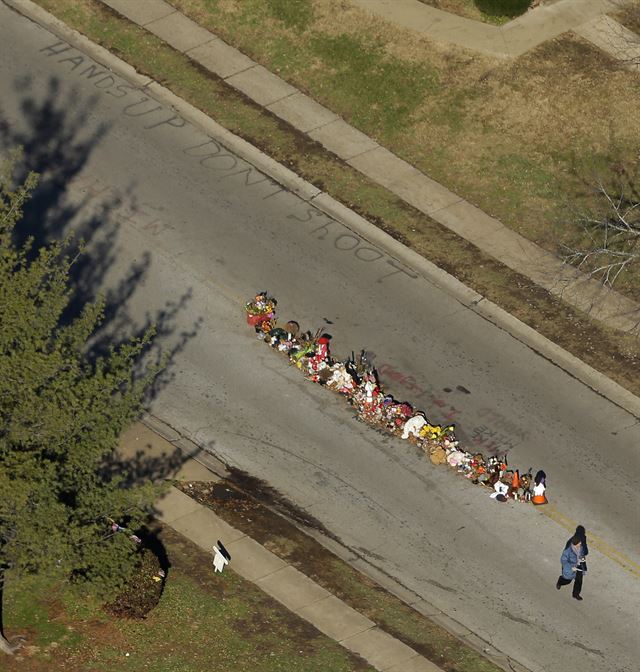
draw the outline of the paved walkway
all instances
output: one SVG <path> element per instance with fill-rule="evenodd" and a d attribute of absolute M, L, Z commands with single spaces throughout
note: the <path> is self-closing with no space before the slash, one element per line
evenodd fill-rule
<path fill-rule="evenodd" d="M 219 518 L 211 509 L 200 504 L 173 486 L 156 504 L 156 517 L 207 552 L 212 552 L 213 545 L 220 539 L 233 557 L 226 571 L 234 571 L 257 586 L 291 611 L 310 623 L 324 634 L 363 658 L 380 672 L 442 672 L 440 668 L 397 639 L 386 633 L 372 621 L 347 605 L 341 600 L 251 538 Z M 143 454 L 147 457 L 159 458 L 173 455 L 177 447 L 186 453 L 184 460 L 173 477 L 179 480 L 216 481 L 220 478 L 203 464 L 203 459 L 217 462 L 216 473 L 224 473 L 224 466 L 192 443 L 176 435 L 176 441 L 169 441 L 141 421 L 122 435 L 120 442 L 120 454 L 128 458 Z M 197 455 L 197 460 L 188 455 Z"/>
<path fill-rule="evenodd" d="M 351 0 L 354 4 L 395 24 L 418 32 L 436 42 L 451 44 L 497 57 L 508 58 L 518 57 L 546 41 L 599 17 L 616 6 L 613 0 L 561 0 L 552 4 L 540 6 L 501 26 L 497 26 L 469 19 L 426 5 L 418 0 Z"/>
<path fill-rule="evenodd" d="M 572 305 L 614 328 L 626 331 L 637 331 L 640 305 L 588 278 L 574 268 L 566 265 L 554 255 L 510 229 L 478 208 L 433 180 L 356 129 L 335 114 L 177 11 L 164 0 L 102 0 L 106 4 L 185 54 L 238 90 L 323 146 L 363 174 L 491 256 Z M 584 2 L 595 12 L 594 0 L 562 0 L 549 8 Z"/>
<path fill-rule="evenodd" d="M 574 29 L 575 33 L 586 39 L 615 59 L 624 62 L 631 70 L 640 71 L 640 36 L 632 32 L 610 17 L 602 15 Z"/>
<path fill-rule="evenodd" d="M 418 0 L 350 0 L 366 11 L 397 25 L 420 33 L 436 42 L 451 44 L 501 58 L 518 57 L 542 43 L 569 31 L 574 32 L 614 58 L 627 64 L 631 69 L 640 70 L 640 37 L 605 14 L 615 9 L 621 3 L 614 0 L 561 0 L 552 4 L 539 6 L 500 27 L 469 19 L 426 5 Z"/>

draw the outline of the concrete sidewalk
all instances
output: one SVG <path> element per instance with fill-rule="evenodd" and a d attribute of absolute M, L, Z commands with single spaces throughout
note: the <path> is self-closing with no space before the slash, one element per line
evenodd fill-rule
<path fill-rule="evenodd" d="M 632 32 L 610 17 L 602 15 L 574 29 L 574 32 L 604 51 L 617 60 L 625 63 L 628 68 L 637 72 L 640 71 L 640 36 Z"/>
<path fill-rule="evenodd" d="M 386 668 L 384 669 L 404 669 L 411 670 L 413 663 L 412 661 L 419 659 L 415 658 L 408 659 L 410 663 L 406 664 L 402 663 L 400 667 L 396 666 L 396 664 L 392 662 L 392 667 Z M 192 473 L 187 470 L 192 469 L 196 470 L 200 468 L 197 462 L 189 461 L 182 467 L 188 471 L 184 472 L 181 472 L 181 474 L 188 473 Z M 184 519 L 185 523 L 194 519 L 190 518 L 193 512 L 189 510 L 182 515 L 177 516 L 174 522 L 178 523 L 177 521 Z M 324 598 L 320 598 L 315 601 L 309 604 L 304 607 L 300 607 L 300 609 L 304 609 L 308 608 L 310 610 L 312 609 L 313 605 L 317 603 L 318 605 L 326 600 Z M 169 518 L 175 514 L 175 509 L 170 507 L 166 510 L 166 514 Z M 206 540 L 202 543 L 205 543 L 209 544 L 206 546 L 207 550 L 210 550 L 210 544 L 211 540 Z M 185 478 L 197 478 L 199 477 L 194 475 L 188 476 L 181 475 Z M 258 578 L 266 579 L 270 575 L 266 575 Z M 195 527 L 196 533 L 200 528 L 196 525 Z M 276 569 L 272 574 L 276 574 L 274 573 L 281 570 L 280 569 Z M 420 662 L 419 661 L 414 664 L 419 666 Z M 239 541 L 244 537 L 241 537 L 235 541 Z M 207 515 L 207 519 L 212 520 L 208 517 Z M 235 555 L 234 557 L 234 564 L 235 562 Z M 327 600 L 330 598 L 326 598 Z"/>
<path fill-rule="evenodd" d="M 318 142 L 349 165 L 494 258 L 570 304 L 613 328 L 629 332 L 638 330 L 639 304 L 603 286 L 511 229 L 410 165 L 283 80 L 176 10 L 164 0 L 101 0 L 107 5 L 160 38 L 310 138 Z M 600 6 L 596 0 L 584 0 L 591 8 Z M 556 25 L 552 14 L 549 21 Z"/>
<path fill-rule="evenodd" d="M 501 26 L 494 25 L 470 19 L 426 5 L 418 0 L 351 0 L 360 8 L 405 28 L 415 31 L 436 42 L 453 45 L 501 58 L 512 58 L 520 56 L 544 42 L 599 17 L 615 8 L 613 0 L 560 0 L 551 4 L 539 6 Z"/>
<path fill-rule="evenodd" d="M 157 502 L 155 516 L 207 552 L 212 552 L 212 547 L 219 539 L 226 546 L 232 558 L 227 571 L 234 571 L 264 591 L 288 609 L 313 625 L 321 632 L 363 658 L 380 672 L 441 672 L 440 668 L 397 639 L 388 634 L 371 621 L 247 535 L 231 526 L 209 509 L 174 487 Z M 220 469 L 225 470 L 220 462 L 215 473 L 205 466 L 201 460 L 216 460 L 190 442 L 176 435 L 176 440 L 171 442 L 161 436 L 144 423 L 140 422 L 132 426 L 120 439 L 120 455 L 126 458 L 145 456 L 160 464 L 165 460 L 176 467 L 172 479 L 211 482 L 219 480 Z M 178 467 L 177 450 L 183 455 Z M 188 455 L 197 451 L 198 460 Z"/>

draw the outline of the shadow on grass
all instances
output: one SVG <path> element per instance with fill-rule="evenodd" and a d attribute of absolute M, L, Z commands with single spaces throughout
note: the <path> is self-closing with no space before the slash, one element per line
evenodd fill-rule
<path fill-rule="evenodd" d="M 531 4 L 531 0 L 473 0 L 475 7 L 487 17 L 497 19 L 501 18 L 512 19 L 522 15 L 528 10 Z"/>

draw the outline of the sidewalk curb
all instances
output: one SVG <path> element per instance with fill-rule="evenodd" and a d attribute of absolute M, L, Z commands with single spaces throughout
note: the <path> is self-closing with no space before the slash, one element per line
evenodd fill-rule
<path fill-rule="evenodd" d="M 170 106 L 183 117 L 201 128 L 216 141 L 251 164 L 257 169 L 329 216 L 335 219 L 370 243 L 381 248 L 390 256 L 416 272 L 431 284 L 446 291 L 461 304 L 509 334 L 596 392 L 636 417 L 640 419 L 640 399 L 618 384 L 580 360 L 431 262 L 398 241 L 329 195 L 308 182 L 243 139 L 235 135 L 179 97 L 161 85 L 154 82 L 144 87 L 153 93 L 155 98 Z"/>
<path fill-rule="evenodd" d="M 405 662 L 411 662 L 411 669 L 421 672 L 442 672 L 442 668 L 382 628 L 376 623 L 307 576 L 293 565 L 272 552 L 263 545 L 219 516 L 213 508 L 199 502 L 174 485 L 157 500 L 154 517 L 208 553 L 219 538 L 232 556 L 231 570 L 275 600 L 296 616 L 308 622 L 326 636 L 349 651 L 355 653 L 381 672 L 391 669 L 400 669 Z M 153 416 L 147 416 L 139 422 L 173 446 L 192 446 L 192 442 Z M 186 454 L 182 467 L 195 458 Z M 466 642 L 471 648 L 475 648 L 471 642 Z M 213 476 L 219 477 L 214 469 Z"/>
<path fill-rule="evenodd" d="M 640 398 L 574 356 L 414 251 L 408 248 L 374 225 L 243 139 L 226 129 L 205 114 L 158 83 L 137 73 L 129 64 L 105 49 L 97 45 L 44 10 L 30 0 L 2 0 L 5 4 L 39 24 L 74 46 L 85 50 L 90 49 L 91 56 L 119 76 L 132 80 L 159 100 L 172 108 L 188 121 L 208 133 L 211 138 L 242 158 L 268 177 L 353 231 L 417 273 L 435 286 L 446 291 L 458 302 L 501 329 L 600 395 L 629 413 L 636 419 L 640 419 Z"/>
<path fill-rule="evenodd" d="M 191 59 L 266 111 L 273 114 L 303 136 L 320 143 L 323 148 L 376 184 L 512 270 L 523 275 L 548 292 L 594 319 L 616 329 L 631 333 L 638 331 L 638 323 L 633 317 L 640 309 L 640 304 L 612 289 L 604 291 L 600 282 L 574 267 L 502 223 L 361 132 L 324 106 L 211 32 L 164 0 L 146 0 L 147 13 L 154 6 L 163 12 L 172 10 L 170 15 L 158 20 L 142 20 L 139 8 L 132 12 L 131 0 L 99 0 L 112 12 L 155 36 L 177 52 Z M 597 3 L 610 0 L 562 0 L 566 2 Z M 410 0 L 421 12 L 431 8 Z M 195 48 L 185 46 L 201 42 L 208 35 L 210 40 Z M 513 22 L 517 31 L 518 19 Z M 452 20 L 453 15 L 445 13 Z"/>
<path fill-rule="evenodd" d="M 185 436 L 157 417 L 147 412 L 139 421 L 150 429 L 150 430 L 175 447 L 179 448 L 186 457 L 195 461 L 200 464 L 220 478 L 227 478 L 229 474 L 225 464 L 214 455 Z"/>
<path fill-rule="evenodd" d="M 326 635 L 362 656 L 372 665 L 377 666 L 362 650 L 350 647 L 348 641 L 352 636 L 339 631 L 334 633 L 336 625 L 322 613 L 322 602 L 340 602 L 343 610 L 351 613 L 367 625 L 353 633 L 353 637 L 369 631 L 374 640 L 381 637 L 401 651 L 411 664 L 411 668 L 425 672 L 442 671 L 441 667 L 402 642 L 329 591 L 320 589 L 329 595 L 312 601 L 307 605 L 295 608 L 291 603 L 292 595 L 290 588 L 286 588 L 281 601 L 268 584 L 273 582 L 273 575 L 286 568 L 288 573 L 307 577 L 292 565 L 276 556 L 253 538 L 219 517 L 212 508 L 193 500 L 174 485 L 174 489 L 186 498 L 188 508 L 180 507 L 181 512 L 163 516 L 161 508 L 157 518 L 205 550 L 211 550 L 192 538 L 194 528 L 200 532 L 208 517 L 212 522 L 207 526 L 221 535 L 228 550 L 262 552 L 259 547 L 269 556 L 264 570 L 231 568 L 237 573 L 260 588 L 282 603 L 284 607 L 308 621 Z M 358 562 L 353 562 L 353 551 L 340 543 L 312 530 L 301 530 L 344 562 L 353 566 L 399 600 L 426 618 L 443 628 L 505 672 L 533 672 L 529 668 L 509 657 L 466 627 L 384 573 L 363 557 L 357 556 Z M 214 458 L 214 464 L 207 464 L 205 452 L 176 429 L 155 416 L 147 413 L 139 422 L 173 446 L 190 449 L 195 446 L 200 453 L 194 455 L 187 452 L 186 457 L 203 465 L 216 477 L 224 478 L 227 474 L 223 467 L 221 474 L 217 467 L 221 463 Z M 384 666 L 377 669 L 402 670 L 402 663 Z M 289 524 L 301 529 L 299 525 L 284 515 Z M 263 503 L 275 516 L 284 516 Z M 189 518 L 197 517 L 197 525 L 189 524 Z"/>

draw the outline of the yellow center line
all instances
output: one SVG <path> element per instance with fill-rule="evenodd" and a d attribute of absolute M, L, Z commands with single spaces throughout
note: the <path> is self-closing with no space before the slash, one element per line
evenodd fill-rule
<path fill-rule="evenodd" d="M 595 535 L 589 533 L 588 538 L 588 542 L 589 546 L 596 549 L 600 552 L 619 565 L 625 570 L 635 576 L 640 578 L 640 565 L 629 558 L 626 555 Z M 542 513 L 572 533 L 579 524 L 560 512 L 554 505 L 549 504 L 543 507 L 539 507 Z"/>

